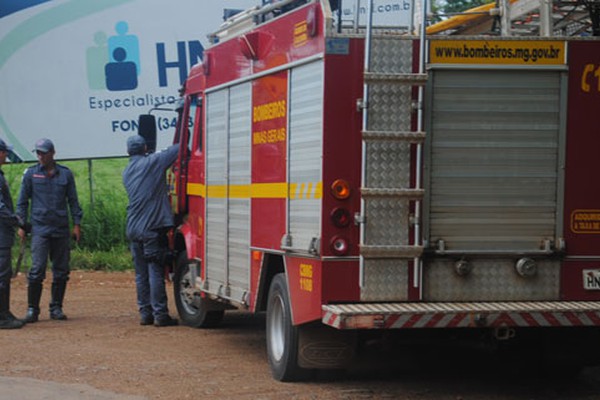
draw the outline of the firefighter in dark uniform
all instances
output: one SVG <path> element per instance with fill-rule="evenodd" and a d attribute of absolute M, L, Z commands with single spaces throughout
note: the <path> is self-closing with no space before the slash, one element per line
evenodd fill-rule
<path fill-rule="evenodd" d="M 83 213 L 78 201 L 74 177 L 70 169 L 55 162 L 54 157 L 55 151 L 54 144 L 48 139 L 41 139 L 36 142 L 35 149 L 39 163 L 25 170 L 22 180 L 21 188 L 17 203 L 17 214 L 23 221 L 28 222 L 29 207 L 32 230 L 31 250 L 32 254 L 32 266 L 28 275 L 28 308 L 25 320 L 29 323 L 38 321 L 40 310 L 39 305 L 49 257 L 52 264 L 53 281 L 51 291 L 51 301 L 49 306 L 50 318 L 56 320 L 68 319 L 62 309 L 66 287 L 70 272 L 69 264 L 70 256 L 69 211 L 73 224 L 72 236 L 74 240 L 79 241 L 81 234 L 80 224 Z M 19 229 L 18 233 L 23 241 L 26 234 L 23 229 Z"/>
<path fill-rule="evenodd" d="M 146 154 L 147 148 L 143 136 L 136 135 L 127 139 L 127 149 L 130 160 L 122 175 L 124 184 L 128 197 L 126 232 L 135 265 L 138 308 L 141 316 L 140 325 L 168 326 L 177 325 L 179 321 L 169 316 L 165 283 L 165 257 L 168 253 L 167 231 L 174 225 L 165 178 L 165 173 L 177 158 L 179 145 L 173 145 L 161 152 Z"/>
<path fill-rule="evenodd" d="M 0 329 L 16 329 L 20 328 L 24 325 L 24 321 L 17 319 L 10 311 L 10 292 L 12 271 L 11 264 L 11 249 L 14 242 L 15 230 L 17 226 L 22 225 L 14 212 L 13 203 L 7 183 L 2 170 L 0 168 Z M 0 166 L 4 164 L 11 148 L 0 138 Z"/>

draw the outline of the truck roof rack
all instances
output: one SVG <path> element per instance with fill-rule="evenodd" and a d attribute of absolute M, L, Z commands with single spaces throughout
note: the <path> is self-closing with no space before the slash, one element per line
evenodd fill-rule
<path fill-rule="evenodd" d="M 573 36 L 600 36 L 600 1 L 596 0 L 500 0 L 496 2 L 492 2 L 458 13 L 443 15 L 450 18 L 442 20 L 427 27 L 427 35 L 459 35 L 463 36 L 484 35 L 507 36 L 541 36 L 550 37 Z M 502 18 L 505 13 L 507 18 Z M 506 8 L 502 9 L 502 3 Z"/>
<path fill-rule="evenodd" d="M 220 26 L 218 30 L 208 35 L 210 43 L 217 43 L 229 39 L 249 30 L 260 24 L 276 17 L 295 8 L 319 0 L 282 0 L 280 1 L 265 3 L 260 6 L 256 6 L 239 13 L 229 18 Z"/>

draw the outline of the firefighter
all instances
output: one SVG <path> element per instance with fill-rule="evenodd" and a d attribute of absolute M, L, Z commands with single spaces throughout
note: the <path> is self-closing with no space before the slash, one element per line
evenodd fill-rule
<path fill-rule="evenodd" d="M 18 225 L 22 225 L 20 220 L 14 212 L 12 198 L 3 172 L 0 168 L 0 329 L 16 329 L 20 328 L 24 325 L 24 321 L 17 319 L 10 311 L 10 293 L 12 269 L 11 268 L 11 249 L 14 242 L 15 229 Z M 0 139 L 0 167 L 6 163 L 7 156 L 11 147 L 6 144 L 4 140 Z"/>
<path fill-rule="evenodd" d="M 29 207 L 31 206 L 32 241 L 31 239 L 32 266 L 28 274 L 28 308 L 25 321 L 31 324 L 38 321 L 40 310 L 39 305 L 49 257 L 52 264 L 53 279 L 51 289 L 51 300 L 49 306 L 50 318 L 54 320 L 66 320 L 67 318 L 62 309 L 67 283 L 70 273 L 69 263 L 70 259 L 69 210 L 73 224 L 72 237 L 77 243 L 82 235 L 80 225 L 83 213 L 79 204 L 74 177 L 70 169 L 56 163 L 54 159 L 55 149 L 51 140 L 44 138 L 36 142 L 35 147 L 38 163 L 25 170 L 17 203 L 17 214 L 23 221 L 27 222 Z M 18 232 L 21 240 L 25 240 L 26 232 L 21 228 Z"/>
<path fill-rule="evenodd" d="M 126 232 L 135 266 L 138 309 L 141 317 L 140 324 L 160 327 L 177 325 L 179 321 L 169 316 L 165 283 L 165 272 L 164 268 L 169 251 L 168 247 L 167 232 L 175 225 L 169 202 L 165 176 L 166 170 L 176 161 L 179 145 L 173 145 L 161 152 L 147 154 L 146 142 L 142 136 L 136 135 L 127 139 L 127 151 L 130 157 L 129 163 L 123 172 L 122 177 L 128 196 Z"/>

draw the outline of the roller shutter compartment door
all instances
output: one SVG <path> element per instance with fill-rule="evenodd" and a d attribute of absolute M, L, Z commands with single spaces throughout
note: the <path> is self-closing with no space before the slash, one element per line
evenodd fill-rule
<path fill-rule="evenodd" d="M 433 74 L 430 134 L 426 178 L 428 239 L 433 247 L 441 238 L 447 250 L 539 250 L 544 239 L 554 239 L 556 235 L 560 122 L 560 71 L 491 70 L 434 70 Z"/>

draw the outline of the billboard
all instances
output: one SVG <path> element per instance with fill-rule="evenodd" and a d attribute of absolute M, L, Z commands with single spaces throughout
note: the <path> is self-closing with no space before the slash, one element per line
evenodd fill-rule
<path fill-rule="evenodd" d="M 412 30 L 413 22 L 413 4 L 414 0 L 373 0 L 372 15 L 373 13 L 373 26 L 381 28 L 385 27 L 408 30 Z M 368 8 L 370 0 L 342 0 L 341 13 L 342 22 L 345 27 L 350 27 L 357 23 L 358 26 L 363 27 L 367 25 Z M 355 20 L 358 13 L 358 21 Z"/>
<path fill-rule="evenodd" d="M 245 9 L 261 4 L 259 0 L 104 0 L 4 0 L 0 12 L 0 136 L 12 144 L 16 155 L 24 161 L 34 160 L 33 145 L 38 138 L 47 137 L 55 142 L 57 159 L 99 158 L 125 156 L 126 137 L 137 133 L 137 116 L 163 104 L 168 107 L 176 102 L 178 91 L 191 67 L 202 59 L 204 48 L 208 46 L 207 34 L 216 30 L 222 22 L 225 9 Z M 157 149 L 165 147 L 172 141 L 174 112 L 171 119 L 164 119 L 158 131 Z"/>

